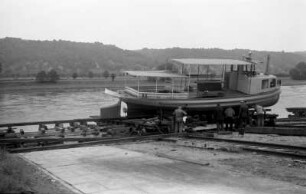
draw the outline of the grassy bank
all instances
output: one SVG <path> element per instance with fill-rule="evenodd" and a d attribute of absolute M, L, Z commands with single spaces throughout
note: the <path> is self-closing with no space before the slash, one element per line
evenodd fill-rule
<path fill-rule="evenodd" d="M 63 193 L 72 194 L 74 193 L 68 189 L 61 184 L 57 181 L 52 179 L 52 178 L 45 174 L 34 166 L 25 161 L 17 155 L 12 155 L 3 150 L 0 150 L 0 193 L 27 193 L 25 192 L 32 193 L 59 194 Z"/>
<path fill-rule="evenodd" d="M 54 89 L 58 90 L 75 89 L 102 89 L 106 87 L 111 88 L 121 88 L 124 86 L 125 80 L 121 78 L 122 79 L 117 79 L 114 81 L 109 80 L 111 79 L 74 79 L 76 80 L 70 79 L 66 79 L 60 80 L 56 83 L 38 83 L 33 80 L 8 80 L 4 81 L 4 80 L 0 81 L 0 92 L 2 92 L 14 90 L 54 90 Z"/>
<path fill-rule="evenodd" d="M 0 181 L 1 179 L 0 188 L 0 193 L 17 192 L 31 191 L 31 181 L 29 177 L 27 176 L 25 167 L 23 168 L 25 164 L 19 159 L 15 157 L 11 156 L 7 153 L 1 149 L 0 154 Z"/>
<path fill-rule="evenodd" d="M 289 86 L 302 85 L 306 85 L 306 80 L 293 80 L 289 77 L 280 77 L 282 78 L 278 78 L 282 80 L 282 85 L 285 86 Z"/>

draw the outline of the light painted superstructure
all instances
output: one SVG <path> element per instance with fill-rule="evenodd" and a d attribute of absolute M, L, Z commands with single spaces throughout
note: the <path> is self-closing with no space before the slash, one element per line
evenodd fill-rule
<path fill-rule="evenodd" d="M 258 104 L 264 106 L 270 106 L 276 103 L 279 99 L 281 82 L 275 76 L 256 72 L 256 62 L 252 61 L 250 54 L 245 60 L 221 59 L 173 59 L 169 61 L 173 64 L 173 71 L 125 71 L 126 75 L 135 77 L 137 82 L 134 87 L 126 86 L 123 90 L 116 92 L 106 89 L 105 93 L 115 96 L 127 104 L 128 113 L 135 114 L 138 112 L 146 113 L 158 110 L 165 110 L 172 111 L 178 106 L 184 106 L 188 112 L 196 112 L 211 111 L 219 104 L 224 107 L 232 106 L 237 108 L 241 101 L 245 101 L 250 105 Z M 217 76 L 212 73 L 217 68 L 221 70 L 221 74 Z M 148 82 L 145 78 L 153 79 L 154 82 Z M 150 87 L 147 83 L 154 83 Z"/>

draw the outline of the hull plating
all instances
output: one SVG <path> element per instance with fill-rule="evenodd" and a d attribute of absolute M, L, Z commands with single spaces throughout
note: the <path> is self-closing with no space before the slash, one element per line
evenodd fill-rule
<path fill-rule="evenodd" d="M 249 95 L 245 96 L 228 98 L 224 97 L 220 98 L 204 98 L 182 99 L 157 99 L 135 98 L 121 98 L 121 100 L 127 103 L 128 109 L 128 115 L 135 114 L 155 114 L 159 110 L 168 111 L 172 111 L 179 106 L 183 106 L 188 112 L 190 114 L 193 112 L 208 112 L 214 110 L 218 103 L 224 107 L 239 107 L 241 100 L 246 101 L 248 105 L 252 105 L 257 104 L 261 105 L 265 107 L 274 105 L 278 102 L 280 94 L 280 89 L 276 89 L 276 90 L 269 92 L 256 95 Z"/>

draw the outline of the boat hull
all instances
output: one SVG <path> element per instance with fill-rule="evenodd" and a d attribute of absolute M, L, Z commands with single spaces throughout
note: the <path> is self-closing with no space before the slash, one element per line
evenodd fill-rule
<path fill-rule="evenodd" d="M 242 101 L 246 101 L 247 105 L 253 105 L 257 104 L 265 107 L 274 105 L 278 102 L 280 94 L 280 89 L 275 89 L 275 90 L 268 92 L 255 95 L 246 95 L 237 97 L 225 98 L 227 97 L 213 98 L 203 98 L 181 99 L 152 99 L 140 98 L 120 97 L 121 101 L 125 102 L 127 105 L 128 115 L 131 116 L 136 114 L 141 115 L 148 115 L 152 116 L 158 114 L 161 110 L 166 113 L 167 112 L 169 113 L 176 109 L 178 106 L 182 106 L 190 115 L 195 114 L 214 111 L 215 107 L 219 104 L 223 107 L 233 107 L 237 109 Z"/>

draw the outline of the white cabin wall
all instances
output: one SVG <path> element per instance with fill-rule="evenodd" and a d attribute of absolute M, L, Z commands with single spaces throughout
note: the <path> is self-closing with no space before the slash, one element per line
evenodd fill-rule
<path fill-rule="evenodd" d="M 237 72 L 229 72 L 229 89 L 233 90 L 237 90 Z"/>
<path fill-rule="evenodd" d="M 252 77 L 251 80 L 250 90 L 250 94 L 258 94 L 258 93 L 270 91 L 276 88 L 277 86 L 271 88 L 271 85 L 272 79 L 276 79 L 276 77 L 271 75 L 267 76 L 265 75 L 261 75 L 263 76 Z M 262 84 L 263 84 L 263 80 L 267 80 L 267 87 L 263 87 Z"/>
<path fill-rule="evenodd" d="M 250 93 L 250 84 L 251 80 L 248 76 L 241 74 L 240 74 L 238 78 L 238 82 L 237 89 L 238 91 L 248 94 Z"/>
<path fill-rule="evenodd" d="M 251 81 L 250 94 L 256 94 L 262 92 L 262 88 L 261 90 L 262 84 L 262 79 L 254 78 L 252 78 Z"/>

